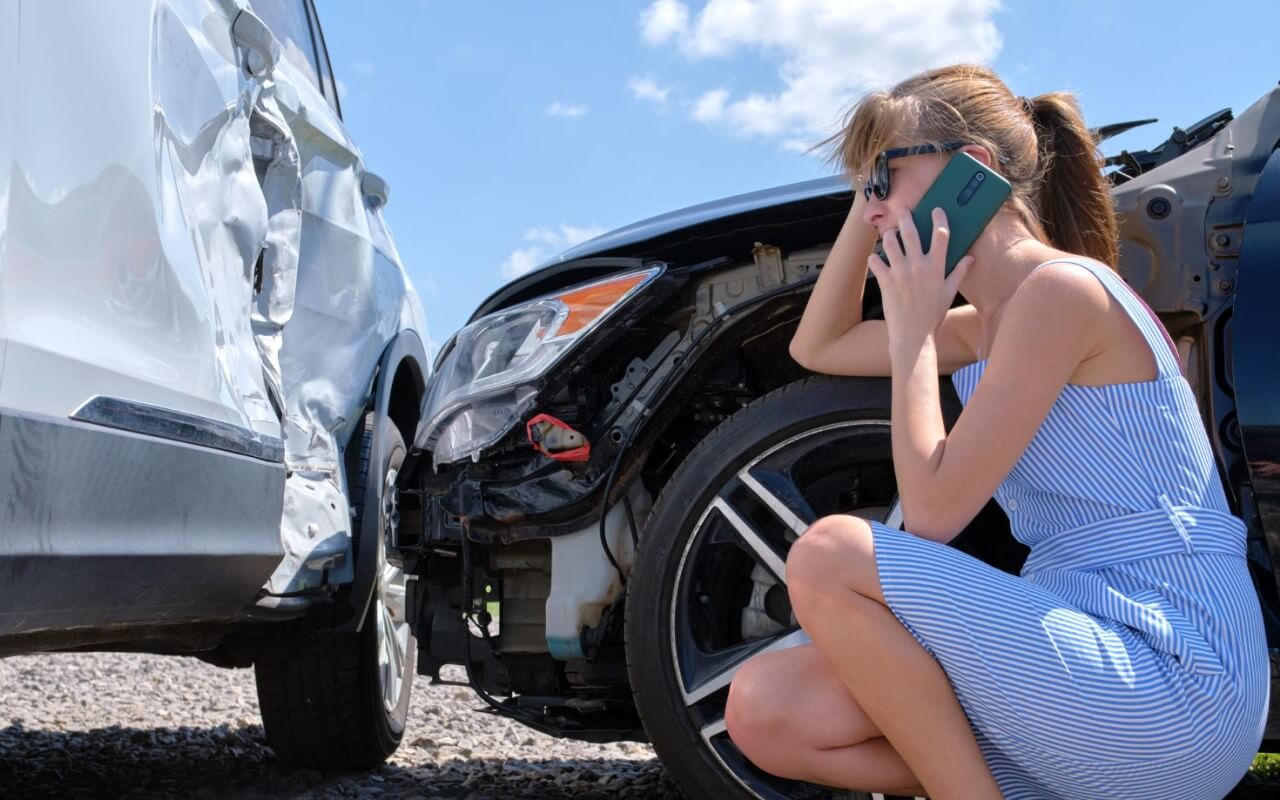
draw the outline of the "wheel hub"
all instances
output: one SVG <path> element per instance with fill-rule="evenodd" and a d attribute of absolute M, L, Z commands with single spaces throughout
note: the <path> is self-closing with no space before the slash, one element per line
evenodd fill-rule
<path fill-rule="evenodd" d="M 400 519 L 396 482 L 398 477 L 398 470 L 388 470 L 382 489 L 378 559 L 379 580 L 375 600 L 375 611 L 379 665 L 378 670 L 383 702 L 388 713 L 394 713 L 398 708 L 408 675 L 414 665 L 408 664 L 411 631 L 406 614 L 406 593 L 407 577 L 401 560 L 395 550 Z"/>

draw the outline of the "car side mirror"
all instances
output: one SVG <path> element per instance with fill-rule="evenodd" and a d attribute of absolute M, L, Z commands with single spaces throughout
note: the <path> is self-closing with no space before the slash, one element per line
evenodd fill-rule
<path fill-rule="evenodd" d="M 389 200 L 390 185 L 380 176 L 370 171 L 365 171 L 361 179 L 361 191 L 369 208 L 376 211 L 385 206 Z"/>

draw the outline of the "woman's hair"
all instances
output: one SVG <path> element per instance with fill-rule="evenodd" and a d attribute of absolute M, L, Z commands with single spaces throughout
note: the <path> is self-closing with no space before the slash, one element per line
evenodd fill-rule
<path fill-rule="evenodd" d="M 1036 237 L 1063 250 L 1089 256 L 1114 268 L 1118 261 L 1118 233 L 1109 183 L 1102 174 L 1102 162 L 1094 138 L 1085 125 L 1076 97 L 1066 92 L 1047 93 L 1030 100 L 1019 98 L 987 67 L 963 64 L 934 69 L 906 79 L 888 91 L 875 91 L 857 102 L 848 112 L 842 130 L 822 144 L 831 147 L 831 157 L 851 176 L 869 167 L 877 153 L 895 146 L 963 142 L 981 145 L 992 155 L 992 167 L 1009 181 L 1013 189 L 1008 204 Z"/>

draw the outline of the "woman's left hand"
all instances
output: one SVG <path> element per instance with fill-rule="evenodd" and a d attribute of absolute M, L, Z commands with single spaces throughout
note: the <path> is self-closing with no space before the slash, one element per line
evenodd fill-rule
<path fill-rule="evenodd" d="M 891 350 L 899 346 L 918 348 L 938 328 L 951 305 L 973 259 L 970 255 L 962 257 L 950 276 L 944 277 L 945 260 L 949 237 L 945 214 L 940 208 L 932 210 L 933 232 L 929 253 L 925 254 L 910 212 L 900 212 L 898 231 L 902 240 L 902 248 L 891 230 L 882 235 L 883 249 L 889 260 L 888 265 L 874 252 L 869 259 L 869 266 L 879 285 L 886 322 L 888 326 Z"/>

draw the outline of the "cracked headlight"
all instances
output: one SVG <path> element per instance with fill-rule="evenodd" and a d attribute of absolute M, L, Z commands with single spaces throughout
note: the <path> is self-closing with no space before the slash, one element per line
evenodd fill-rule
<path fill-rule="evenodd" d="M 425 406 L 425 446 L 432 451 L 435 464 L 450 463 L 475 456 L 505 435 L 528 413 L 540 388 L 540 381 L 565 354 L 641 291 L 663 271 L 659 266 L 576 286 L 491 314 L 468 325 L 456 334 L 453 345 L 433 375 Z"/>

